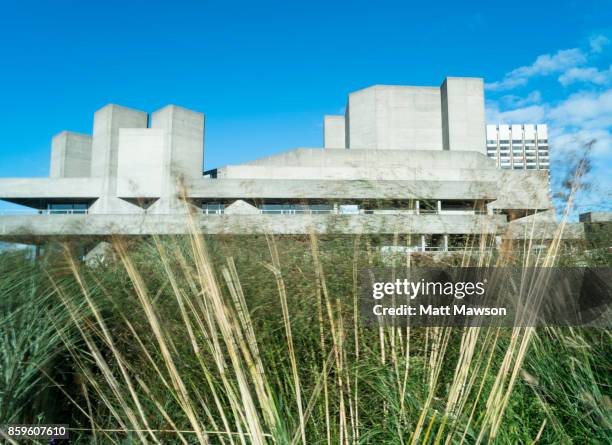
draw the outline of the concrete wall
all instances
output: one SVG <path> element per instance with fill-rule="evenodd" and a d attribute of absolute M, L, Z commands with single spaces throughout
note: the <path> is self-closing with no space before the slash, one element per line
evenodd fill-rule
<path fill-rule="evenodd" d="M 275 179 L 296 180 L 300 179 L 333 180 L 432 180 L 455 181 L 497 181 L 500 175 L 494 170 L 480 170 L 447 167 L 424 169 L 411 167 L 410 165 L 403 165 L 381 166 L 368 164 L 357 167 L 349 167 L 337 166 L 324 167 L 308 166 L 304 167 L 292 166 L 285 166 L 281 168 L 273 166 L 249 166 L 243 165 L 227 166 L 217 170 L 217 179 Z"/>
<path fill-rule="evenodd" d="M 427 150 L 365 150 L 361 149 L 339 150 L 325 150 L 309 148 L 300 148 L 293 150 L 262 158 L 242 164 L 241 166 L 253 165 L 283 167 L 291 166 L 300 167 L 334 167 L 361 168 L 365 166 L 385 168 L 390 168 L 396 166 L 403 166 L 423 170 L 439 168 L 462 169 L 496 170 L 495 162 L 481 153 L 471 152 L 451 152 Z"/>
<path fill-rule="evenodd" d="M 195 225 L 202 233 L 219 234 L 259 234 L 274 233 L 281 234 L 334 233 L 343 233 L 348 234 L 365 233 L 464 234 L 499 233 L 504 231 L 507 225 L 503 216 L 442 215 L 266 215 L 262 214 L 246 215 L 200 215 L 195 215 Z M 63 235 L 84 236 L 106 236 L 110 234 L 129 235 L 174 234 L 190 234 L 190 227 L 187 216 L 179 214 L 165 215 L 144 214 L 142 215 L 57 215 L 49 217 L 39 215 L 23 216 L 0 216 L 0 238 L 30 240 L 40 236 L 59 236 Z"/>
<path fill-rule="evenodd" d="M 52 141 L 50 167 L 50 177 L 89 177 L 91 173 L 92 137 L 88 135 L 65 131 L 64 131 L 53 137 Z"/>
<path fill-rule="evenodd" d="M 499 170 L 498 189 L 496 193 L 498 197 L 496 201 L 490 204 L 490 209 L 552 209 L 553 207 L 549 186 L 548 172 L 540 170 Z"/>
<path fill-rule="evenodd" d="M 265 198 L 278 199 L 353 199 L 357 200 L 364 199 L 482 199 L 492 200 L 498 197 L 498 182 L 478 181 L 449 181 L 433 180 L 429 181 L 391 180 L 386 181 L 350 180 L 305 180 L 259 179 L 211 179 L 203 178 L 189 183 L 187 191 L 189 196 L 195 199 L 235 199 L 239 198 L 260 199 Z"/>
<path fill-rule="evenodd" d="M 442 146 L 441 111 L 440 92 L 437 87 L 375 86 L 350 94 L 347 111 L 349 115 L 349 147 L 361 149 L 400 150 L 440 150 Z"/>
<path fill-rule="evenodd" d="M 122 128 L 119 132 L 118 165 L 117 175 L 119 179 L 117 185 L 117 196 L 122 197 L 149 198 L 159 198 L 162 193 L 162 180 L 163 176 L 165 132 L 161 129 Z"/>
<path fill-rule="evenodd" d="M 329 115 L 324 117 L 324 148 L 338 148 L 342 149 L 346 148 L 346 144 L 345 135 L 346 135 L 345 120 L 345 116 L 333 116 Z"/>
<path fill-rule="evenodd" d="M 477 78 L 459 78 L 447 77 L 441 87 L 441 103 L 443 138 L 443 144 L 444 150 L 463 151 L 477 151 L 485 154 L 485 126 L 484 93 L 483 79 Z"/>

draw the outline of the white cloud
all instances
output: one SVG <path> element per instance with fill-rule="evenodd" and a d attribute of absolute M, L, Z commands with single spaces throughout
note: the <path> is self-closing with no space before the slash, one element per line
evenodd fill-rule
<path fill-rule="evenodd" d="M 610 43 L 610 39 L 607 37 L 603 35 L 592 36 L 589 42 L 590 44 L 591 52 L 596 54 L 601 53 L 604 47 Z"/>
<path fill-rule="evenodd" d="M 527 123 L 539 123 L 543 122 L 546 114 L 547 108 L 542 105 L 532 105 L 513 109 L 506 111 L 500 111 L 498 105 L 493 103 L 489 103 L 487 109 L 487 123 L 494 123 L 518 124 Z"/>
<path fill-rule="evenodd" d="M 591 83 L 597 85 L 604 85 L 608 83 L 612 80 L 612 65 L 606 70 L 601 71 L 598 69 L 593 67 L 583 68 L 571 68 L 561 75 L 558 79 L 560 83 L 564 86 L 577 82 L 582 82 Z"/>
<path fill-rule="evenodd" d="M 531 65 L 519 67 L 507 73 L 501 81 L 494 82 L 485 84 L 488 91 L 499 91 L 508 90 L 526 84 L 530 78 L 537 76 L 543 76 L 565 71 L 569 69 L 586 63 L 587 58 L 583 51 L 577 48 L 557 51 L 554 55 L 547 54 L 539 55 Z"/>
<path fill-rule="evenodd" d="M 506 95 L 501 97 L 500 100 L 505 106 L 510 107 L 523 107 L 528 105 L 540 103 L 542 99 L 541 93 L 537 90 L 532 92 L 526 97 L 522 97 L 515 95 Z"/>
<path fill-rule="evenodd" d="M 601 92 L 580 92 L 572 95 L 551 109 L 548 117 L 559 126 L 564 127 L 572 126 L 576 127 L 589 128 L 607 127 L 608 131 L 612 126 L 612 88 Z"/>

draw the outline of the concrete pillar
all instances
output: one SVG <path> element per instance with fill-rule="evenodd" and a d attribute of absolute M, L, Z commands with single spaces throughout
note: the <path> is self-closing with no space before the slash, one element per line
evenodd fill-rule
<path fill-rule="evenodd" d="M 118 163 L 119 129 L 124 128 L 147 128 L 148 113 L 112 104 L 109 104 L 95 112 L 94 118 L 91 165 L 91 176 L 103 178 L 99 199 L 90 207 L 90 213 L 141 213 L 141 208 L 117 197 L 117 175 Z"/>
<path fill-rule="evenodd" d="M 186 209 L 185 203 L 178 199 L 182 193 L 182 186 L 190 181 L 202 178 L 204 153 L 205 118 L 204 114 L 173 105 L 169 105 L 151 114 L 151 129 L 161 129 L 164 133 L 164 141 L 161 185 L 161 198 L 151 206 L 148 213 L 170 213 L 179 212 Z"/>
<path fill-rule="evenodd" d="M 425 235 L 421 235 L 421 251 L 425 252 L 426 248 L 426 239 Z"/>
<path fill-rule="evenodd" d="M 440 214 L 442 210 L 441 201 L 442 200 L 437 200 L 437 213 Z"/>
<path fill-rule="evenodd" d="M 61 177 L 89 177 L 91 173 L 92 137 L 88 135 L 65 131 L 64 131 L 53 137 L 52 142 L 50 170 L 50 177 L 58 178 Z"/>
<path fill-rule="evenodd" d="M 324 117 L 324 147 L 334 149 L 346 149 L 346 140 L 345 116 L 332 116 L 328 115 Z"/>
<path fill-rule="evenodd" d="M 418 216 L 420 213 L 420 202 L 421 201 L 417 200 L 415 202 L 415 212 Z"/>
<path fill-rule="evenodd" d="M 448 234 L 444 234 L 443 237 L 443 249 L 444 251 L 448 251 L 449 247 L 449 236 Z"/>

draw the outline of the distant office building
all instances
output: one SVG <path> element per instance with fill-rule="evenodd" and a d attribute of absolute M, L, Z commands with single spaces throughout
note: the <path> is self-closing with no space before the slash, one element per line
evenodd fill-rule
<path fill-rule="evenodd" d="M 486 125 L 486 138 L 487 156 L 495 160 L 499 168 L 519 170 L 549 170 L 549 150 L 547 128 L 545 124 L 503 125 Z"/>

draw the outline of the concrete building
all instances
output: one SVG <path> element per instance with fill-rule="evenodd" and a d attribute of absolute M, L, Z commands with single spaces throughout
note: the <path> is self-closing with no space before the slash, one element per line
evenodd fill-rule
<path fill-rule="evenodd" d="M 203 171 L 205 115 L 171 105 L 151 114 L 110 104 L 95 112 L 92 136 L 64 132 L 53 139 L 50 178 L 0 179 L 0 199 L 27 206 L 32 214 L 0 216 L 0 239 L 32 242 L 50 236 L 84 236 L 182 234 L 194 229 L 207 233 L 281 233 L 285 234 L 326 233 L 398 233 L 410 235 L 415 251 L 462 249 L 468 238 L 487 237 L 522 239 L 530 234 L 537 223 L 539 238 L 552 238 L 556 229 L 547 172 L 535 170 L 502 170 L 486 154 L 483 79 L 447 78 L 440 87 L 373 86 L 349 95 L 345 116 L 325 116 L 324 148 L 299 148 L 242 164 Z M 580 227 L 574 227 L 566 236 L 581 237 Z"/>
<path fill-rule="evenodd" d="M 326 116 L 324 122 L 325 148 L 371 149 L 382 150 L 446 150 L 463 151 L 477 151 L 484 154 L 484 99 L 483 80 L 475 78 L 449 78 L 439 87 L 388 86 L 376 85 L 350 94 L 346 106 L 345 116 Z"/>
<path fill-rule="evenodd" d="M 486 125 L 486 142 L 487 156 L 495 160 L 498 167 L 504 169 L 527 170 L 550 170 L 549 155 L 548 132 L 546 124 L 502 125 Z"/>

